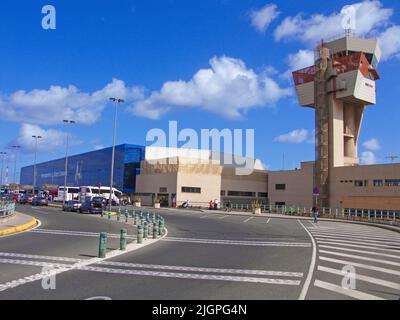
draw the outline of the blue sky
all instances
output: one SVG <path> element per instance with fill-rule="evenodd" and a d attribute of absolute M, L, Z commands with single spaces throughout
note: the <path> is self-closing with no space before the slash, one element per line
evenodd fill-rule
<path fill-rule="evenodd" d="M 207 129 L 218 128 L 255 128 L 255 154 L 272 170 L 281 169 L 284 153 L 286 169 L 299 166 L 300 161 L 314 159 L 314 145 L 310 143 L 314 122 L 312 109 L 299 107 L 293 91 L 293 85 L 287 75 L 291 69 L 306 66 L 312 49 L 319 37 L 329 36 L 341 32 L 337 19 L 343 6 L 355 3 L 357 8 L 357 30 L 365 35 L 379 37 L 387 54 L 379 66 L 378 105 L 366 108 L 360 139 L 360 156 L 365 151 L 365 163 L 387 162 L 387 154 L 400 154 L 399 137 L 400 110 L 398 100 L 400 84 L 396 77 L 400 70 L 400 2 L 395 0 L 353 2 L 345 1 L 321 1 L 193 0 L 137 1 L 129 0 L 107 1 L 95 0 L 77 1 L 73 0 L 55 1 L 4 0 L 0 5 L 1 68 L 0 79 L 0 123 L 1 129 L 0 150 L 7 151 L 7 147 L 16 143 L 24 146 L 19 158 L 20 166 L 33 163 L 33 141 L 30 134 L 39 133 L 46 137 L 39 149 L 38 160 L 42 161 L 64 156 L 64 129 L 61 120 L 66 117 L 74 118 L 79 123 L 69 128 L 74 140 L 69 153 L 89 151 L 112 143 L 113 107 L 105 101 L 110 94 L 120 94 L 127 101 L 119 111 L 117 143 L 144 144 L 147 131 L 153 128 L 168 128 L 168 120 L 177 120 L 179 128 Z M 56 30 L 44 30 L 41 25 L 42 7 L 51 3 L 56 9 Z M 234 75 L 238 72 L 246 76 L 245 81 L 238 81 Z M 220 93 L 214 94 L 215 85 L 219 86 Z M 285 22 L 295 26 L 291 30 Z"/>

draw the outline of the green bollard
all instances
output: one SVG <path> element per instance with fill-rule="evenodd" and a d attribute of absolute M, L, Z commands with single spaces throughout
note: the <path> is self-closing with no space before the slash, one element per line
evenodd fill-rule
<path fill-rule="evenodd" d="M 127 238 L 127 230 L 125 229 L 121 229 L 120 232 L 120 250 L 126 250 Z"/>
<path fill-rule="evenodd" d="M 153 239 L 157 239 L 158 235 L 158 228 L 156 223 L 153 223 Z"/>
<path fill-rule="evenodd" d="M 108 220 L 111 220 L 111 211 L 108 211 Z"/>
<path fill-rule="evenodd" d="M 161 236 L 162 234 L 162 222 L 160 219 L 158 222 L 158 235 Z"/>
<path fill-rule="evenodd" d="M 143 238 L 146 239 L 148 235 L 148 226 L 147 222 L 144 222 L 143 229 Z"/>
<path fill-rule="evenodd" d="M 154 212 L 153 211 L 152 222 L 155 223 L 156 221 L 156 216 Z"/>
<path fill-rule="evenodd" d="M 105 258 L 106 253 L 107 241 L 107 234 L 106 232 L 102 232 L 100 233 L 99 246 L 98 257 L 101 258 Z"/>
<path fill-rule="evenodd" d="M 139 225 L 137 229 L 137 243 L 140 244 L 143 242 L 143 230 L 141 225 Z"/>
<path fill-rule="evenodd" d="M 104 210 L 102 208 L 101 214 L 101 218 L 105 217 L 104 216 Z"/>

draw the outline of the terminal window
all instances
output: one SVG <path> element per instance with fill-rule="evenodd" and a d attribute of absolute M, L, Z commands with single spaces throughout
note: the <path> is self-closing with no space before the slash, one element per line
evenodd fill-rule
<path fill-rule="evenodd" d="M 388 186 L 400 186 L 400 179 L 386 179 L 385 181 L 385 185 Z"/>
<path fill-rule="evenodd" d="M 201 188 L 197 187 L 188 187 L 182 186 L 181 191 L 185 193 L 201 193 Z"/>
<path fill-rule="evenodd" d="M 256 193 L 255 192 L 245 191 L 228 191 L 228 196 L 232 196 L 247 197 L 255 197 Z"/>
<path fill-rule="evenodd" d="M 383 180 L 377 179 L 378 180 L 374 180 L 373 183 L 374 186 L 379 186 L 377 187 L 383 186 Z"/>
<path fill-rule="evenodd" d="M 275 184 L 275 190 L 285 190 L 286 188 L 286 184 Z"/>

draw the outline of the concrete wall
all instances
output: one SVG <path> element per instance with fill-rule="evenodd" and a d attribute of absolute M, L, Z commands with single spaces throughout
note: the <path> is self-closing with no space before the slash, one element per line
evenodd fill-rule
<path fill-rule="evenodd" d="M 287 205 L 292 205 L 297 206 L 308 207 L 312 207 L 313 177 L 313 170 L 314 162 L 301 162 L 301 168 L 297 170 L 279 171 L 268 171 L 268 193 L 271 206 L 277 202 L 283 202 Z M 286 184 L 286 190 L 276 190 L 275 185 L 277 184 Z"/>

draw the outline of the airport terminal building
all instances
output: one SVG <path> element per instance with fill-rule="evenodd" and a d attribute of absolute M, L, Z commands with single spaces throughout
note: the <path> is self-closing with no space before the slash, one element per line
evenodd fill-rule
<path fill-rule="evenodd" d="M 67 186 L 109 186 L 110 182 L 111 162 L 112 148 L 110 147 L 68 157 L 67 182 Z M 145 158 L 145 148 L 141 146 L 129 144 L 123 144 L 115 146 L 114 186 L 118 189 L 125 193 L 132 193 L 136 191 L 136 177 L 140 169 L 140 162 Z M 36 167 L 36 188 L 43 188 L 46 186 L 63 186 L 65 173 L 65 158 L 54 160 L 37 164 Z M 34 165 L 21 168 L 20 185 L 33 186 L 33 179 Z"/>

